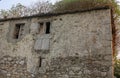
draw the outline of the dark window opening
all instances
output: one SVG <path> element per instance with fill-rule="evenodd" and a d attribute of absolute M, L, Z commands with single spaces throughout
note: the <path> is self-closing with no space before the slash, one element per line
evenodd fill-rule
<path fill-rule="evenodd" d="M 42 58 L 40 56 L 39 61 L 39 67 L 43 66 L 42 65 Z"/>
<path fill-rule="evenodd" d="M 18 39 L 21 34 L 20 32 L 24 31 L 23 30 L 23 28 L 24 24 L 16 24 L 15 27 L 13 38 L 16 39 Z"/>
<path fill-rule="evenodd" d="M 39 24 L 41 25 L 39 26 L 43 26 L 43 22 Z"/>
<path fill-rule="evenodd" d="M 46 34 L 49 34 L 50 32 L 50 22 L 46 22 Z"/>
<path fill-rule="evenodd" d="M 40 33 L 44 32 L 44 26 L 43 28 L 44 23 L 42 23 L 44 22 L 40 23 L 39 32 Z"/>

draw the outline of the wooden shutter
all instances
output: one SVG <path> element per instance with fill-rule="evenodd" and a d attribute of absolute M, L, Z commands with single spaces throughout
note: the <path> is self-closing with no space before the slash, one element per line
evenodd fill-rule
<path fill-rule="evenodd" d="M 42 38 L 38 38 L 35 43 L 34 49 L 37 50 L 49 50 L 49 47 L 50 43 L 49 45 L 50 41 L 49 38 L 43 37 Z"/>

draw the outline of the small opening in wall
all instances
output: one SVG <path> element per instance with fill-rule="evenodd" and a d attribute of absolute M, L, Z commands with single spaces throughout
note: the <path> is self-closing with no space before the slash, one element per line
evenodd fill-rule
<path fill-rule="evenodd" d="M 42 58 L 40 56 L 39 61 L 39 67 L 43 66 L 42 65 Z"/>
<path fill-rule="evenodd" d="M 42 21 L 40 24 L 39 30 L 39 34 L 40 33 L 44 32 L 44 26 L 43 28 L 44 24 Z"/>
<path fill-rule="evenodd" d="M 62 21 L 62 18 L 59 19 Z"/>
<path fill-rule="evenodd" d="M 49 34 L 50 32 L 50 22 L 46 22 L 46 34 Z"/>
<path fill-rule="evenodd" d="M 43 26 L 43 22 L 39 24 L 41 25 L 39 26 Z"/>
<path fill-rule="evenodd" d="M 19 35 L 20 27 L 20 25 L 16 25 L 15 28 L 14 35 L 14 39 L 18 39 Z"/>
<path fill-rule="evenodd" d="M 21 33 L 23 30 L 23 28 L 24 24 L 16 24 L 15 27 L 13 37 L 14 39 L 18 39 L 21 34 Z"/>

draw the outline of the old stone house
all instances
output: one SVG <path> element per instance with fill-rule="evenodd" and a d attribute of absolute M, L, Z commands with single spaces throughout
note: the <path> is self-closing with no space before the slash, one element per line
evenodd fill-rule
<path fill-rule="evenodd" d="M 102 7 L 100 8 L 93 8 L 88 10 L 76 11 L 72 12 L 52 13 L 36 15 L 17 18 L 13 18 L 1 19 L 0 22 L 0 78 L 113 78 L 113 72 L 112 57 L 113 53 L 112 40 L 113 42 L 112 33 L 112 28 L 113 30 L 112 22 L 112 18 L 111 9 L 108 7 Z"/>

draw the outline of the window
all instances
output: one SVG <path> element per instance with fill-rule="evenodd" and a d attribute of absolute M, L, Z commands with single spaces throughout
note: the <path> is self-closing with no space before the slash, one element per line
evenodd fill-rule
<path fill-rule="evenodd" d="M 39 67 L 43 66 L 42 65 L 42 59 L 43 58 L 39 57 Z"/>
<path fill-rule="evenodd" d="M 34 50 L 38 51 L 42 51 L 40 50 L 44 51 L 48 51 L 49 49 L 50 41 L 49 37 L 50 31 L 50 22 L 43 22 L 39 23 L 39 32 L 41 33 L 39 33 L 41 37 L 37 38 L 36 42 L 35 40 Z"/>
<path fill-rule="evenodd" d="M 42 22 L 41 24 L 40 22 L 39 33 L 43 33 L 44 31 L 44 23 Z"/>
<path fill-rule="evenodd" d="M 26 24 L 21 23 L 23 24 L 16 24 L 15 27 L 14 31 L 13 36 L 14 39 L 18 39 L 23 35 L 24 25 Z"/>
<path fill-rule="evenodd" d="M 46 34 L 49 34 L 50 32 L 50 22 L 46 22 Z"/>
<path fill-rule="evenodd" d="M 42 34 L 50 34 L 50 22 L 41 22 L 39 28 L 39 33 Z"/>

